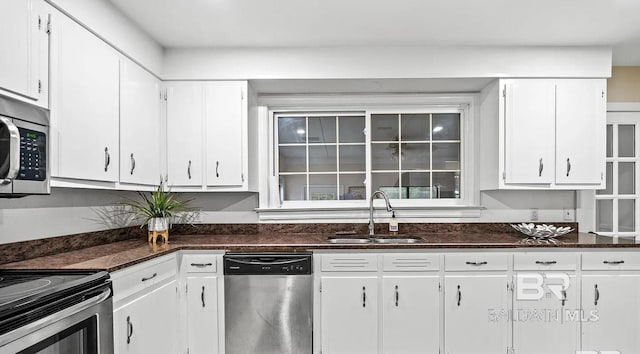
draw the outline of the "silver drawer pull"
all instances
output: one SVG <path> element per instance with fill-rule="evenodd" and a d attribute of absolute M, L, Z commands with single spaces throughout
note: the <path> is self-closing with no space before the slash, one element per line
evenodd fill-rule
<path fill-rule="evenodd" d="M 561 303 L 563 307 L 564 307 L 567 300 L 567 294 L 566 290 L 562 290 L 562 298 Z"/>
<path fill-rule="evenodd" d="M 625 263 L 624 260 L 612 261 L 608 261 L 607 260 L 603 261 L 604 264 L 615 265 L 619 265 Z"/>
<path fill-rule="evenodd" d="M 366 288 L 367 287 L 363 286 L 362 291 L 362 302 L 363 308 L 366 307 Z"/>
<path fill-rule="evenodd" d="M 216 177 L 219 178 L 219 161 L 216 161 Z"/>
<path fill-rule="evenodd" d="M 127 316 L 126 320 L 127 322 L 127 344 L 130 344 L 131 340 L 131 338 L 133 335 L 133 324 L 130 319 L 130 316 Z"/>
<path fill-rule="evenodd" d="M 553 265 L 557 263 L 556 261 L 537 261 L 534 263 L 541 265 Z"/>
<path fill-rule="evenodd" d="M 203 309 L 204 307 L 205 309 L 205 288 L 206 287 L 202 286 L 201 299 Z"/>
<path fill-rule="evenodd" d="M 134 171 L 136 167 L 136 161 L 133 153 L 132 152 L 130 156 L 131 164 L 130 175 L 133 175 Z"/>
<path fill-rule="evenodd" d="M 539 177 L 543 176 L 542 175 L 542 174 L 544 167 L 543 160 L 544 159 L 540 158 L 539 163 Z"/>
<path fill-rule="evenodd" d="M 156 277 L 157 275 L 157 273 L 152 273 L 154 274 L 149 277 L 144 277 L 140 280 L 143 282 L 150 280 Z"/>
<path fill-rule="evenodd" d="M 600 295 L 599 291 L 598 286 L 599 285 L 595 284 L 594 289 L 595 293 L 594 298 L 594 305 L 598 306 L 598 303 Z"/>
<path fill-rule="evenodd" d="M 486 265 L 489 263 L 485 261 L 479 262 L 473 262 L 467 261 L 466 264 L 468 265 L 479 266 Z"/>
<path fill-rule="evenodd" d="M 188 179 L 191 179 L 192 178 L 191 173 L 191 167 L 192 163 L 190 159 L 188 162 L 188 166 L 187 171 Z"/>
<path fill-rule="evenodd" d="M 193 267 L 203 268 L 207 267 L 212 266 L 212 263 L 191 263 L 190 265 Z"/>
<path fill-rule="evenodd" d="M 108 168 L 110 164 L 110 155 L 108 151 L 108 147 L 105 147 L 104 151 L 105 155 L 104 171 L 107 172 L 108 172 Z"/>
<path fill-rule="evenodd" d="M 398 307 L 399 305 L 399 288 L 396 284 L 395 289 L 395 306 Z"/>
<path fill-rule="evenodd" d="M 457 287 L 457 306 L 459 307 L 461 304 L 462 295 L 461 291 L 461 287 L 459 284 Z"/>

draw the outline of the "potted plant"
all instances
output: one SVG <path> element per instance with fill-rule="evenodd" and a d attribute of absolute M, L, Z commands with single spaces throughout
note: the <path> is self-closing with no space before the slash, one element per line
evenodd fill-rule
<path fill-rule="evenodd" d="M 176 195 L 166 188 L 162 181 L 157 189 L 150 193 L 138 192 L 141 200 L 132 200 L 121 203 L 123 206 L 128 207 L 130 213 L 132 213 L 136 219 L 141 220 L 141 227 L 147 224 L 148 232 L 148 239 L 149 243 L 156 244 L 158 238 L 160 238 L 162 243 L 168 243 L 168 231 L 172 223 L 181 223 L 193 221 L 199 212 L 189 205 L 192 199 L 181 200 L 176 197 Z"/>

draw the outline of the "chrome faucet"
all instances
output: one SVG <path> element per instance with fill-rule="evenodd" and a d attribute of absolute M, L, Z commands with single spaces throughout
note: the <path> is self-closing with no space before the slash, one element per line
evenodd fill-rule
<path fill-rule="evenodd" d="M 390 204 L 389 199 L 386 193 L 380 190 L 376 190 L 378 191 L 373 192 L 370 199 L 369 214 L 369 234 L 370 236 L 374 236 L 374 229 L 375 229 L 374 225 L 373 212 L 373 202 L 377 195 L 381 195 L 384 199 L 386 204 L 386 208 L 388 212 L 392 212 L 394 210 L 393 209 Z"/>

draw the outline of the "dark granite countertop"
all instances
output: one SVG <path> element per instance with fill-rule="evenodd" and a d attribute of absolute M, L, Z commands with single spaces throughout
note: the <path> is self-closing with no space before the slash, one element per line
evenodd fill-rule
<path fill-rule="evenodd" d="M 169 245 L 155 249 L 141 239 L 124 240 L 77 250 L 0 265 L 0 269 L 43 269 L 50 270 L 71 269 L 115 271 L 153 258 L 180 250 L 216 250 L 250 252 L 289 252 L 315 250 L 350 249 L 354 250 L 399 249 L 535 249 L 582 248 L 607 248 L 640 247 L 633 239 L 619 239 L 616 244 L 612 238 L 583 233 L 571 233 L 557 239 L 561 241 L 557 245 L 522 243 L 523 238 L 515 233 L 434 233 L 412 234 L 422 238 L 425 242 L 412 244 L 329 244 L 327 234 L 257 233 L 258 234 L 193 235 L 171 236 Z"/>

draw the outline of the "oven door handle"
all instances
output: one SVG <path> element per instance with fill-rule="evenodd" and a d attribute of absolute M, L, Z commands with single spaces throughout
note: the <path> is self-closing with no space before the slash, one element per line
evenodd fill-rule
<path fill-rule="evenodd" d="M 3 164 L 7 162 L 9 163 L 7 176 L 3 177 L 0 181 L 0 185 L 10 184 L 18 175 L 20 167 L 20 134 L 18 129 L 16 125 L 10 120 L 4 117 L 0 117 L 0 125 L 3 125 L 7 127 L 9 134 L 9 153 L 7 157 L 7 161 L 1 163 Z"/>

